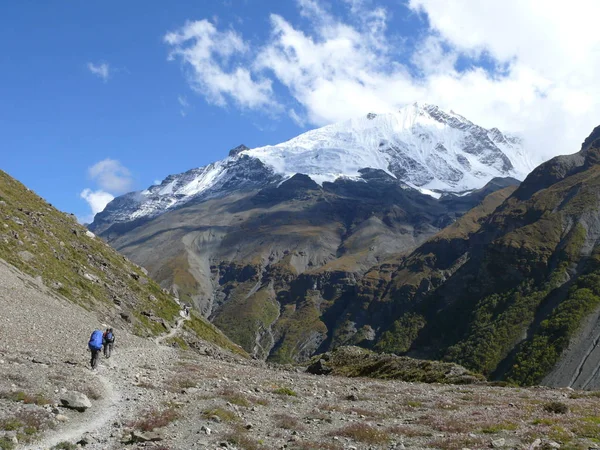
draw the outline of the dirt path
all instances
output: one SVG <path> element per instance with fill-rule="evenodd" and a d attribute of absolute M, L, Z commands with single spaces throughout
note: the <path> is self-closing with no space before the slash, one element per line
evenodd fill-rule
<path fill-rule="evenodd" d="M 25 450 L 35 450 L 48 449 L 64 441 L 75 442 L 84 437 L 91 438 L 92 442 L 85 447 L 91 449 L 107 448 L 99 443 L 105 439 L 113 421 L 120 421 L 123 417 L 131 416 L 131 411 L 143 409 L 144 403 L 140 402 L 133 405 L 129 402 L 131 395 L 137 381 L 136 376 L 142 367 L 156 366 L 160 365 L 167 366 L 176 359 L 171 348 L 160 345 L 165 340 L 175 336 L 179 333 L 188 317 L 180 317 L 173 328 L 167 333 L 154 339 L 154 343 L 159 345 L 158 350 L 149 343 L 141 347 L 135 346 L 118 347 L 109 359 L 101 358 L 98 371 L 94 373 L 86 369 L 81 369 L 89 372 L 88 376 L 96 378 L 102 386 L 102 398 L 92 402 L 93 406 L 81 416 L 57 430 L 47 434 L 39 441 L 19 448 Z"/>
<path fill-rule="evenodd" d="M 182 316 L 182 317 L 177 320 L 176 325 L 176 326 L 172 328 L 169 332 L 163 335 L 159 336 L 154 339 L 155 344 L 160 344 L 166 340 L 173 337 L 178 334 L 181 329 L 182 328 L 185 321 L 189 320 L 189 317 Z"/>
<path fill-rule="evenodd" d="M 48 435 L 42 440 L 22 448 L 29 450 L 33 450 L 48 449 L 64 441 L 77 441 L 83 436 L 88 433 L 93 433 L 101 430 L 117 415 L 119 407 L 119 402 L 121 398 L 120 392 L 116 388 L 109 375 L 103 375 L 99 373 L 95 375 L 102 384 L 104 391 L 103 398 L 93 405 L 94 419 L 74 422 L 65 428 L 55 431 Z"/>

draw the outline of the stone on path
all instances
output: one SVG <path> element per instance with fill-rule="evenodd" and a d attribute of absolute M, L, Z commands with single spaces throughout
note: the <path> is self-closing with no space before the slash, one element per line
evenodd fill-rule
<path fill-rule="evenodd" d="M 91 402 L 86 395 L 75 391 L 70 391 L 61 395 L 60 400 L 62 406 L 82 412 L 83 412 L 92 406 Z"/>

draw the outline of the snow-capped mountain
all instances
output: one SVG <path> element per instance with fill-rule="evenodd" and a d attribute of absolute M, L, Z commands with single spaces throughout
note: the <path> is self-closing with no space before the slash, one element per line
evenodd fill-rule
<path fill-rule="evenodd" d="M 309 131 L 283 143 L 251 149 L 241 146 L 231 151 L 226 159 L 177 175 L 171 175 L 161 183 L 141 192 L 127 194 L 112 201 L 95 219 L 115 223 L 151 217 L 190 201 L 223 196 L 232 192 L 279 183 L 297 173 L 306 174 L 320 185 L 340 178 L 349 178 L 362 181 L 360 170 L 365 168 L 380 169 L 409 186 L 436 197 L 445 192 L 460 193 L 480 188 L 494 177 L 513 177 L 521 180 L 537 165 L 524 153 L 521 141 L 518 137 L 503 133 L 496 128 L 486 129 L 453 112 L 447 113 L 432 105 L 412 104 L 393 113 L 373 114 Z"/>

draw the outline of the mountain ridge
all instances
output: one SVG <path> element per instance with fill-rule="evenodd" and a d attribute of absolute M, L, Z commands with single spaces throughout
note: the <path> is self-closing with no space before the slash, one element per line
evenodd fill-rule
<path fill-rule="evenodd" d="M 412 104 L 394 113 L 374 114 L 309 131 L 280 144 L 250 149 L 243 144 L 231 150 L 225 159 L 176 175 L 170 175 L 159 184 L 142 191 L 127 194 L 113 200 L 90 224 L 90 230 L 100 233 L 113 224 L 131 222 L 153 217 L 191 201 L 199 201 L 228 195 L 234 192 L 278 184 L 296 174 L 306 174 L 319 185 L 341 179 L 364 181 L 364 170 L 380 170 L 411 188 L 426 194 L 438 197 L 443 193 L 462 194 L 481 187 L 495 177 L 512 177 L 521 179 L 535 166 L 523 150 L 521 140 L 514 136 L 504 134 L 496 128 L 485 129 L 454 113 L 447 113 L 432 105 Z"/>

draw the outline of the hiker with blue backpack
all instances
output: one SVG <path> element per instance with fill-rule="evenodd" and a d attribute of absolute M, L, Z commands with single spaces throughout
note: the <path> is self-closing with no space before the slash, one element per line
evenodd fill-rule
<path fill-rule="evenodd" d="M 104 354 L 105 358 L 109 358 L 113 349 L 113 347 L 115 339 L 114 335 L 113 330 L 112 328 L 108 328 L 105 332 L 103 336 Z"/>
<path fill-rule="evenodd" d="M 101 330 L 94 330 L 90 337 L 90 339 L 88 343 L 88 347 L 91 353 L 91 360 L 90 362 L 92 370 L 95 370 L 97 368 L 98 360 L 99 355 L 102 349 L 103 341 L 103 334 Z"/>

